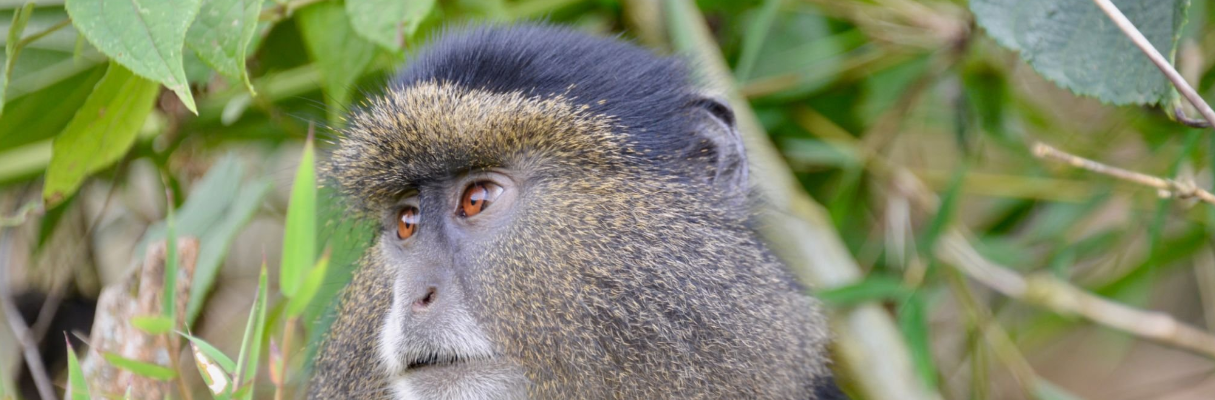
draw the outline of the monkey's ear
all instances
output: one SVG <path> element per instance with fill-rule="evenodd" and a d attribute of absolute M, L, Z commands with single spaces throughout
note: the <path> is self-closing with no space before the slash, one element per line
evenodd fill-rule
<path fill-rule="evenodd" d="M 693 157 L 708 155 L 702 159 L 710 164 L 710 175 L 705 177 L 709 182 L 720 190 L 732 193 L 745 193 L 748 189 L 747 183 L 749 174 L 745 148 L 740 134 L 737 128 L 733 110 L 724 98 L 699 94 L 692 103 L 692 110 L 695 133 L 698 137 L 694 148 L 697 153 Z"/>

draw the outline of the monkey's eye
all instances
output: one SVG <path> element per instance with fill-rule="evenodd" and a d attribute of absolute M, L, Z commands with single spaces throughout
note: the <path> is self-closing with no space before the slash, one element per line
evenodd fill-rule
<path fill-rule="evenodd" d="M 418 215 L 419 213 L 416 207 L 409 206 L 403 208 L 398 212 L 397 221 L 397 235 L 399 239 L 406 239 L 412 236 L 417 230 Z"/>
<path fill-rule="evenodd" d="M 464 191 L 458 212 L 461 217 L 469 217 L 474 216 L 480 213 L 492 204 L 501 195 L 504 190 L 502 186 L 488 181 L 480 181 L 472 184 Z"/>

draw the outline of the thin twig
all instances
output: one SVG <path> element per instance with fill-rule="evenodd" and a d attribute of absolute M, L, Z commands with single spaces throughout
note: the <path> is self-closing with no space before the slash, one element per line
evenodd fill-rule
<path fill-rule="evenodd" d="M 1195 198 L 1210 204 L 1215 204 L 1215 195 L 1199 187 L 1192 182 L 1158 177 L 1116 167 L 1109 166 L 1096 161 L 1071 154 L 1037 141 L 1033 146 L 1033 153 L 1036 157 L 1063 162 L 1072 166 L 1112 177 L 1118 179 L 1157 189 L 1160 196 L 1164 198 L 1173 198 L 1184 199 Z"/>
<path fill-rule="evenodd" d="M 0 307 L 5 315 L 8 325 L 22 349 L 24 359 L 29 369 L 40 397 L 44 399 L 53 399 L 57 397 L 47 373 L 34 339 L 30 334 L 28 327 L 14 304 L 9 290 L 7 257 L 11 244 L 7 233 L 0 233 Z"/>
<path fill-rule="evenodd" d="M 17 46 L 19 48 L 23 48 L 35 41 L 65 27 L 70 26 L 71 19 L 65 19 L 43 30 L 30 35 L 18 41 Z"/>
<path fill-rule="evenodd" d="M 1186 350 L 1215 359 L 1215 337 L 1182 322 L 1165 313 L 1141 310 L 1102 298 L 1046 274 L 1033 275 L 1025 277 L 1007 268 L 991 262 L 978 253 L 959 229 L 953 229 L 942 237 L 936 249 L 938 257 L 962 271 L 972 278 L 1014 299 L 1045 308 L 1062 315 L 1078 315 L 1097 323 L 1163 344 Z"/>
<path fill-rule="evenodd" d="M 0 216 L 0 228 L 18 226 L 25 223 L 31 215 L 35 216 L 39 215 L 43 212 L 42 203 L 39 201 L 31 201 L 20 208 L 15 215 L 8 217 Z"/>
<path fill-rule="evenodd" d="M 1207 128 L 1211 127 L 1211 124 L 1204 120 L 1191 118 L 1185 112 L 1184 108 L 1179 104 L 1173 108 L 1173 116 L 1175 120 L 1184 125 L 1194 128 Z"/>
<path fill-rule="evenodd" d="M 1111 0 L 1092 0 L 1114 23 L 1139 49 L 1145 53 L 1148 57 L 1174 85 L 1177 89 L 1199 112 L 1209 125 L 1215 125 L 1215 112 L 1170 63 L 1114 4 Z"/>

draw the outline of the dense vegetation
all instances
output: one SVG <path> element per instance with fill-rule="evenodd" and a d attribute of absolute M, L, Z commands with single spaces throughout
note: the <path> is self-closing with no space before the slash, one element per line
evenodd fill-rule
<path fill-rule="evenodd" d="M 707 87 L 732 97 L 751 153 L 756 188 L 766 199 L 762 231 L 832 312 L 840 381 L 855 398 L 896 399 L 977 398 L 1210 398 L 1215 350 L 1215 196 L 1207 192 L 1215 176 L 1214 112 L 1200 99 L 1215 96 L 1215 7 L 1205 0 L 697 0 L 137 0 L 116 4 L 105 0 L 0 0 L 0 31 L 7 32 L 0 82 L 0 302 L 7 317 L 0 333 L 0 399 L 34 395 L 38 379 L 23 375 L 25 351 L 63 341 L 42 319 L 21 324 L 10 304 L 19 293 L 43 293 L 45 310 L 78 300 L 88 304 L 139 264 L 161 265 L 168 273 L 155 311 L 128 315 L 136 333 L 165 338 L 176 356 L 169 367 L 109 351 L 91 351 L 118 369 L 172 383 L 172 397 L 258 398 L 299 394 L 329 307 L 373 233 L 365 222 L 349 218 L 315 171 L 346 111 L 379 89 L 427 38 L 455 25 L 542 19 L 605 35 L 618 34 L 659 51 L 687 58 Z M 47 361 L 43 390 L 122 397 L 88 385 L 75 355 Z M 1135 28 L 1120 27 L 1110 4 L 1121 10 Z M 185 290 L 174 290 L 179 267 L 187 270 Z M 68 335 L 78 348 L 89 332 Z M 13 333 L 31 331 L 24 345 Z"/>

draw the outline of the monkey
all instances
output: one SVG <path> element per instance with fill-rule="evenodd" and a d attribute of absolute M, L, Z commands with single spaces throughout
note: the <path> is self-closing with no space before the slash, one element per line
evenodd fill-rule
<path fill-rule="evenodd" d="M 684 61 L 661 56 L 617 38 L 602 38 L 546 23 L 448 29 L 440 33 L 376 95 L 351 113 L 322 172 L 350 206 L 350 212 L 379 222 L 378 235 L 340 299 L 334 321 L 316 357 L 308 391 L 310 398 L 457 399 L 647 399 L 666 398 L 843 399 L 830 370 L 828 327 L 821 307 L 757 235 L 745 150 L 729 103 L 695 89 Z"/>

